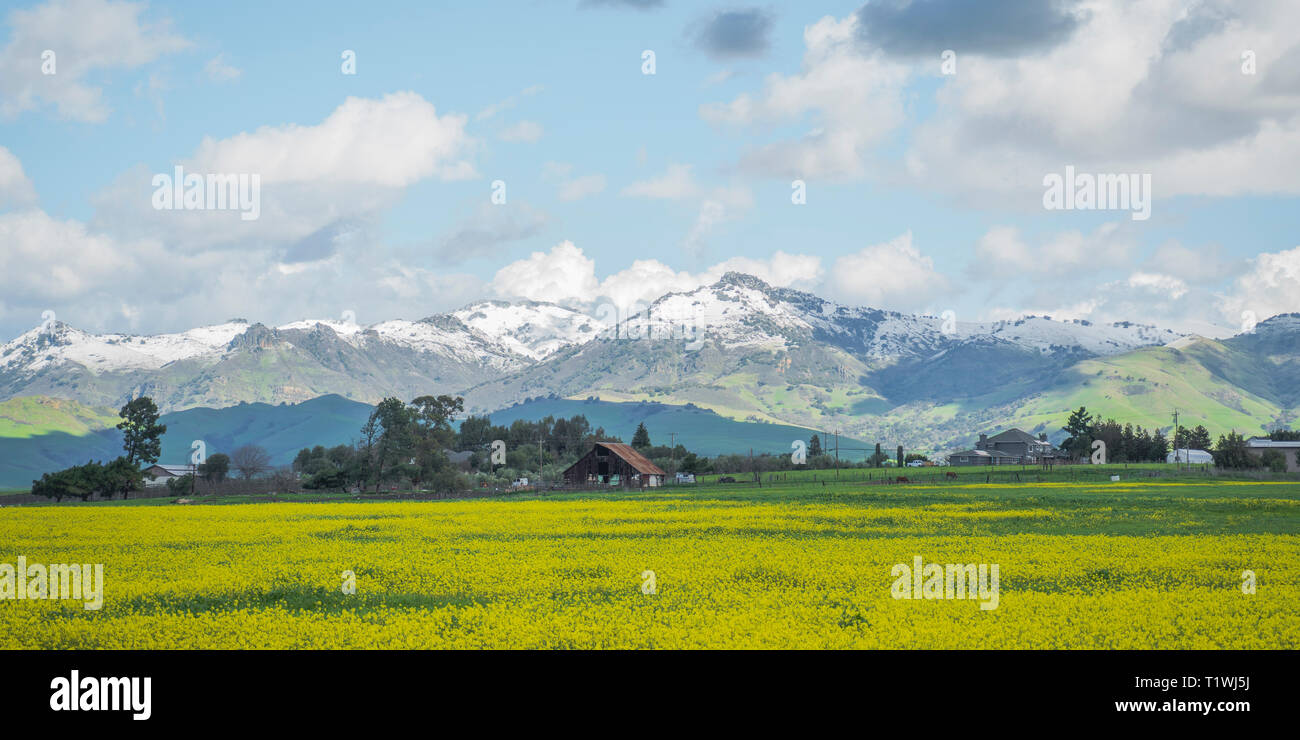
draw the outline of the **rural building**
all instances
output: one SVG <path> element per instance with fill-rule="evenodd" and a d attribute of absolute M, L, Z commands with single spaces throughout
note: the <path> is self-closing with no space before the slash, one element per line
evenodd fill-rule
<path fill-rule="evenodd" d="M 143 470 L 146 477 L 145 486 L 164 486 L 170 480 L 194 473 L 195 465 L 169 465 L 155 464 Z M 148 476 L 153 476 L 152 480 Z"/>
<path fill-rule="evenodd" d="M 566 482 L 571 485 L 590 485 L 601 484 L 631 487 L 658 487 L 664 484 L 666 473 L 629 444 L 597 442 L 590 451 L 562 473 Z"/>
<path fill-rule="evenodd" d="M 1248 453 L 1261 458 L 1265 451 L 1272 449 L 1278 450 L 1286 456 L 1287 472 L 1300 472 L 1300 462 L 1297 458 L 1300 451 L 1300 441 L 1277 441 L 1266 438 L 1252 438 L 1246 441 Z"/>
<path fill-rule="evenodd" d="M 1011 465 L 1034 464 L 1063 456 L 1047 441 L 1045 433 L 1035 437 L 1019 429 L 1012 428 L 992 436 L 980 434 L 978 441 L 973 449 L 951 453 L 948 457 L 949 463 L 953 465 Z"/>
<path fill-rule="evenodd" d="M 1213 463 L 1213 455 L 1209 452 L 1204 450 L 1183 448 L 1180 448 L 1167 453 L 1166 460 L 1167 463 L 1199 464 L 1206 463 Z"/>

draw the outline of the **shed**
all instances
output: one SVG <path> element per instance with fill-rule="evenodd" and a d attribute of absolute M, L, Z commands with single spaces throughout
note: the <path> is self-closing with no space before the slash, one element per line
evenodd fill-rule
<path fill-rule="evenodd" d="M 597 484 L 620 485 L 627 487 L 658 487 L 664 484 L 666 473 L 629 444 L 598 442 L 583 456 L 563 473 L 566 483 L 573 485 L 593 485 Z"/>

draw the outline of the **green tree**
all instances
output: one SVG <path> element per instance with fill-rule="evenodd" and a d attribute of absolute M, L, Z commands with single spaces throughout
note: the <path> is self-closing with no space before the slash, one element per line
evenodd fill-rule
<path fill-rule="evenodd" d="M 819 434 L 814 433 L 809 439 L 808 453 L 809 457 L 815 457 L 823 455 L 821 439 Z"/>
<path fill-rule="evenodd" d="M 632 446 L 639 449 L 642 448 L 650 447 L 651 443 L 648 431 L 643 422 L 638 425 L 631 442 Z"/>
<path fill-rule="evenodd" d="M 127 461 L 134 465 L 151 464 L 156 462 L 161 453 L 161 436 L 166 432 L 167 426 L 158 424 L 159 412 L 151 397 L 141 396 L 124 405 L 120 410 L 119 415 L 122 419 L 116 428 L 123 432 L 124 440 L 123 444 Z"/>
<path fill-rule="evenodd" d="M 1261 466 L 1261 461 L 1249 452 L 1244 438 L 1233 430 L 1227 436 L 1221 435 L 1212 452 L 1216 466 L 1221 468 L 1234 469 L 1249 469 Z"/>
<path fill-rule="evenodd" d="M 198 474 L 205 480 L 215 483 L 223 482 L 229 473 L 231 462 L 230 457 L 223 453 L 216 453 L 207 457 L 205 461 L 197 467 Z"/>
<path fill-rule="evenodd" d="M 1212 443 L 1209 431 L 1202 425 L 1198 425 L 1188 434 L 1188 446 L 1193 449 L 1209 450 Z"/>
<path fill-rule="evenodd" d="M 1092 434 L 1094 419 L 1087 411 L 1085 407 L 1081 406 L 1071 413 L 1063 429 L 1069 436 L 1061 445 L 1062 449 L 1070 452 L 1078 458 L 1090 454 L 1093 438 Z"/>
<path fill-rule="evenodd" d="M 412 413 L 404 403 L 396 398 L 389 397 L 381 401 L 369 418 L 362 430 L 363 439 L 368 437 L 369 471 L 378 492 L 382 483 L 413 472 L 409 463 L 413 453 L 414 446 Z"/>
<path fill-rule="evenodd" d="M 904 453 L 904 449 L 902 445 L 898 445 L 897 450 L 897 467 L 901 468 L 905 466 Z"/>

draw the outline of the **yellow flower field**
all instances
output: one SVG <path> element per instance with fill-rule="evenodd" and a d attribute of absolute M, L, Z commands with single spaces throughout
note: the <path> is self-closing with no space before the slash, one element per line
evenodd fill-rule
<path fill-rule="evenodd" d="M 103 609 L 88 610 L 78 601 L 0 599 L 0 648 L 1297 648 L 1300 643 L 1300 484 L 1150 484 L 849 488 L 831 492 L 809 486 L 734 493 L 720 486 L 691 492 L 467 501 L 243 504 L 202 506 L 98 505 L 0 509 L 0 563 L 104 563 Z M 919 556 L 932 563 L 998 564 L 1001 595 L 996 609 L 983 610 L 971 599 L 894 599 L 892 568 Z M 1242 593 L 1243 570 L 1256 574 L 1256 593 Z M 344 570 L 355 572 L 356 593 L 344 593 Z M 653 570 L 655 593 L 643 593 L 644 572 Z"/>

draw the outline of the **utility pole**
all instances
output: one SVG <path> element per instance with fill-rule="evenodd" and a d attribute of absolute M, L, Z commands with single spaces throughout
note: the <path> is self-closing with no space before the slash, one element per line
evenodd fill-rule
<path fill-rule="evenodd" d="M 674 432 L 669 432 L 670 436 L 671 461 L 671 466 L 673 469 L 674 476 L 676 475 L 675 458 L 675 438 L 678 434 Z"/>
<path fill-rule="evenodd" d="M 1174 430 L 1173 439 L 1173 445 L 1175 456 L 1175 461 L 1177 466 L 1177 470 L 1181 472 L 1181 462 L 1178 451 L 1179 423 L 1178 421 L 1179 413 L 1176 408 L 1173 413 Z"/>
<path fill-rule="evenodd" d="M 838 429 L 835 429 L 835 458 L 836 480 L 840 479 L 839 478 L 838 472 L 839 466 L 839 456 L 838 433 Z"/>

